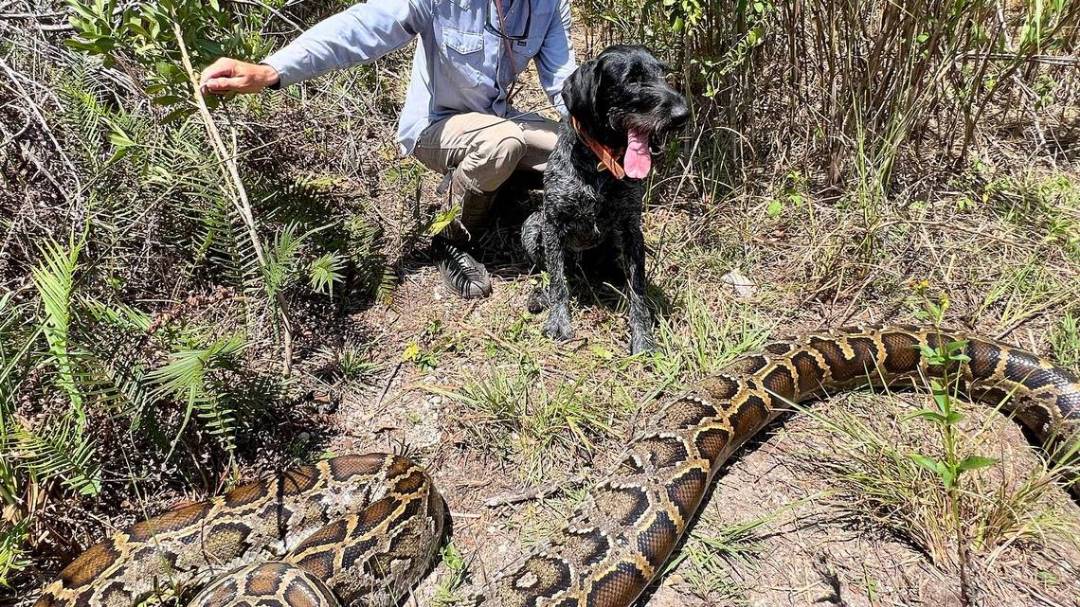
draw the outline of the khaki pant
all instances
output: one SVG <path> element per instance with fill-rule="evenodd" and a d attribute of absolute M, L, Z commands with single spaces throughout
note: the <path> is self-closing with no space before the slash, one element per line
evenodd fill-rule
<path fill-rule="evenodd" d="M 468 233 L 486 224 L 494 192 L 517 170 L 530 170 L 542 172 L 546 167 L 547 160 L 556 143 L 559 124 L 552 121 L 531 115 L 510 119 L 479 113 L 463 113 L 433 123 L 421 133 L 413 153 L 418 160 L 430 169 L 441 174 L 451 173 L 451 200 L 462 207 L 461 222 Z"/>

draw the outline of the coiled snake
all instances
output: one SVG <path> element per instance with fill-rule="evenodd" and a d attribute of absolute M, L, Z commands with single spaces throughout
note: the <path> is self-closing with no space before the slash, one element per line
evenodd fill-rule
<path fill-rule="evenodd" d="M 595 486 L 568 526 L 493 582 L 483 603 L 499 607 L 625 607 L 634 601 L 659 572 L 697 510 L 717 469 L 736 449 L 785 409 L 785 404 L 858 387 L 917 383 L 946 374 L 962 381 L 967 394 L 977 400 L 1000 404 L 1052 453 L 1076 446 L 1080 424 L 1080 383 L 1073 374 L 1027 352 L 975 336 L 926 328 L 901 326 L 884 328 L 847 328 L 770 342 L 758 353 L 740 357 L 693 392 L 670 401 L 650 421 L 609 479 Z M 426 473 L 407 459 L 395 455 L 370 454 L 335 458 L 244 486 L 213 500 L 169 512 L 114 535 L 84 552 L 46 587 L 36 607 L 81 606 L 130 606 L 147 600 L 163 588 L 202 589 L 189 605 L 303 606 L 396 604 L 429 565 L 443 533 L 444 504 Z M 940 348 L 951 341 L 963 341 L 968 360 L 934 366 L 922 348 Z"/>

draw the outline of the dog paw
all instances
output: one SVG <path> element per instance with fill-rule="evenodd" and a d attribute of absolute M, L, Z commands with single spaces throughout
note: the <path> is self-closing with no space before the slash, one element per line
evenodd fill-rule
<path fill-rule="evenodd" d="M 631 338 L 631 354 L 634 355 L 650 353 L 656 351 L 656 346 L 651 336 L 647 335 L 638 335 Z"/>
<path fill-rule="evenodd" d="M 544 335 L 556 341 L 567 341 L 573 338 L 573 330 L 568 316 L 560 314 L 553 314 L 544 325 L 543 332 Z"/>
<path fill-rule="evenodd" d="M 537 288 L 532 291 L 527 302 L 527 309 L 530 314 L 538 314 L 547 308 L 548 303 L 546 290 L 542 288 Z"/>

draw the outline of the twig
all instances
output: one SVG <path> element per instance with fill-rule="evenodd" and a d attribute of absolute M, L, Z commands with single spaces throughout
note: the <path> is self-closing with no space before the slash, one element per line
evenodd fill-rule
<path fill-rule="evenodd" d="M 227 179 L 231 179 L 234 195 L 230 198 L 244 222 L 261 269 L 268 267 L 263 246 L 257 231 L 254 217 L 243 182 L 233 155 L 228 150 L 207 106 L 189 57 L 179 23 L 174 20 L 173 28 L 181 54 L 181 59 L 188 76 L 199 112 L 219 160 L 225 171 Z M 280 289 L 274 293 L 282 326 L 284 349 L 283 371 L 286 376 L 291 373 L 293 351 L 291 326 L 288 303 Z"/>
<path fill-rule="evenodd" d="M 297 31 L 302 31 L 305 29 L 300 24 L 283 13 L 269 5 L 258 0 L 228 0 L 233 3 L 259 7 L 267 10 L 293 28 Z"/>
<path fill-rule="evenodd" d="M 1008 53 L 987 53 L 969 52 L 960 55 L 958 59 L 974 59 L 998 61 L 1016 61 L 1034 63 L 1040 63 L 1049 65 L 1072 66 L 1080 66 L 1080 57 L 1074 56 L 1059 56 L 1035 54 L 1031 55 Z"/>
<path fill-rule="evenodd" d="M 563 491 L 566 486 L 579 486 L 585 482 L 583 478 L 575 476 L 561 483 L 554 483 L 523 492 L 517 493 L 504 494 L 490 498 L 484 502 L 485 507 L 492 508 L 508 505 L 544 498 L 552 494 Z"/>
<path fill-rule="evenodd" d="M 0 13 L 0 20 L 31 19 L 38 19 L 64 16 L 65 13 L 60 12 L 44 13 L 39 14 L 35 13 L 8 13 Z"/>
<path fill-rule="evenodd" d="M 1073 288 L 1032 308 L 1025 314 L 1012 322 L 994 337 L 999 340 L 1006 338 L 1009 334 L 1036 317 L 1039 316 L 1051 308 L 1066 301 L 1072 300 L 1076 298 L 1080 289 Z"/>
<path fill-rule="evenodd" d="M 71 175 L 76 187 L 76 192 L 82 192 L 77 170 L 55 137 L 49 125 L 37 104 L 22 85 L 19 79 L 19 75 L 0 57 L 0 68 L 11 82 L 13 89 L 26 103 L 31 113 L 41 126 L 42 130 L 54 147 L 59 157 Z"/>
<path fill-rule="evenodd" d="M 400 371 L 405 361 L 399 361 L 387 381 L 379 397 L 376 402 L 376 410 L 381 405 L 394 380 Z"/>

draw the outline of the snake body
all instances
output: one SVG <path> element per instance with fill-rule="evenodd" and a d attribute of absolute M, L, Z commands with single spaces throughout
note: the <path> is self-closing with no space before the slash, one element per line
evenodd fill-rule
<path fill-rule="evenodd" d="M 742 356 L 688 394 L 672 399 L 646 424 L 608 480 L 595 485 L 569 523 L 542 546 L 494 580 L 482 602 L 495 607 L 626 607 L 636 600 L 659 573 L 697 511 L 718 469 L 740 446 L 793 403 L 860 387 L 922 383 L 928 378 L 956 378 L 972 399 L 999 404 L 1052 453 L 1072 452 L 1080 433 L 1080 382 L 1071 372 L 1025 351 L 981 337 L 923 327 L 897 326 L 839 329 L 768 342 L 759 353 Z M 166 579 L 197 587 L 216 577 L 192 602 L 196 605 L 279 605 L 392 604 L 428 566 L 442 532 L 443 503 L 424 471 L 402 457 L 371 454 L 333 459 L 235 490 L 220 498 L 150 519 L 89 549 L 47 586 L 36 607 L 127 605 L 152 594 Z M 926 352 L 960 341 L 966 360 L 934 361 Z"/>
<path fill-rule="evenodd" d="M 374 453 L 339 457 L 285 471 L 278 476 L 243 485 L 217 498 L 176 509 L 123 530 L 83 552 L 46 587 L 35 607 L 133 607 L 163 594 L 184 594 L 185 589 L 205 588 L 189 603 L 192 607 L 259 606 L 325 607 L 354 604 L 392 605 L 428 567 L 441 537 L 445 518 L 444 503 L 425 471 L 406 457 Z"/>

